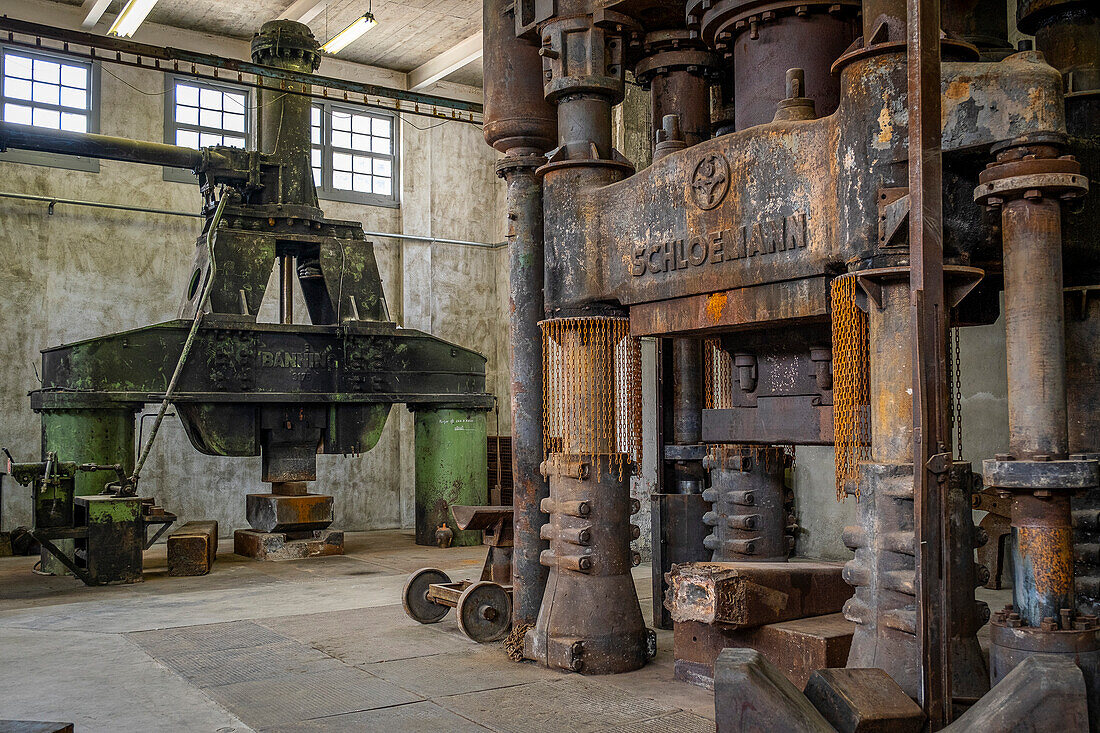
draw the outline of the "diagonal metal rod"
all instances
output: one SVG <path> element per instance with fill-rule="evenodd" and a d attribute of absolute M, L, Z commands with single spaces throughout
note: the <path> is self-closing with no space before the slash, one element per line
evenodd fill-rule
<path fill-rule="evenodd" d="M 942 162 L 940 39 L 940 0 L 907 0 L 908 130 L 909 157 L 908 174 L 910 201 L 910 278 L 913 337 L 914 506 L 916 529 L 918 603 L 917 620 L 921 670 L 920 701 L 928 715 L 930 730 L 939 730 L 951 720 L 950 635 L 947 598 L 949 566 L 946 549 L 950 547 L 946 497 L 949 457 L 947 450 L 946 314 L 943 268 Z"/>

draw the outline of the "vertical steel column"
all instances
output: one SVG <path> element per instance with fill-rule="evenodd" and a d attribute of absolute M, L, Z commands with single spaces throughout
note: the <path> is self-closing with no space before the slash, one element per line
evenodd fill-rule
<path fill-rule="evenodd" d="M 542 183 L 531 163 L 546 160 L 539 156 L 508 156 L 497 167 L 507 182 L 507 204 L 510 232 L 510 324 L 512 447 L 515 551 L 513 561 L 513 622 L 515 626 L 535 624 L 549 570 L 540 563 L 541 553 L 550 546 L 539 534 L 548 517 L 541 507 L 542 500 L 549 496 L 549 487 L 540 470 L 544 454 L 543 437 L 543 411 L 542 338 L 538 323 L 544 316 L 543 282 L 544 272 Z"/>
<path fill-rule="evenodd" d="M 914 504 L 916 540 L 917 623 L 921 670 L 920 701 L 928 716 L 930 729 L 937 730 L 952 720 L 951 650 L 948 611 L 953 567 L 947 557 L 952 541 L 952 526 L 947 497 L 947 473 L 951 463 L 948 442 L 946 357 L 945 353 L 947 310 L 944 291 L 943 246 L 940 15 L 940 0 L 907 0 L 908 121 L 908 170 L 910 205 L 909 235 L 913 365 L 912 375 L 913 415 Z"/>
<path fill-rule="evenodd" d="M 312 101 L 309 84 L 280 83 L 265 78 L 260 91 L 258 110 L 258 150 L 282 165 L 276 190 L 268 194 L 268 203 L 297 204 L 316 207 L 318 203 L 311 166 L 311 137 L 310 132 Z M 253 61 L 278 68 L 305 73 L 315 72 L 320 63 L 319 46 L 308 26 L 289 20 L 273 20 L 265 23 L 253 38 L 251 48 Z"/>
<path fill-rule="evenodd" d="M 1085 675 L 1092 729 L 1100 728 L 1100 643 L 1095 616 L 1075 616 L 1074 546 L 1069 497 L 1100 485 L 1100 469 L 1094 456 L 1070 455 L 1067 416 L 1061 215 L 1061 199 L 1076 198 L 1088 190 L 1087 179 L 1080 174 L 1080 164 L 1071 156 L 1061 156 L 1057 137 L 1013 141 L 998 151 L 997 160 L 981 173 L 975 199 L 1000 212 L 1004 262 L 1006 347 L 1008 367 L 1009 434 L 1011 453 L 984 461 L 985 484 L 1011 498 L 1014 573 L 1013 604 L 994 616 L 991 628 L 990 665 L 994 684 L 1029 655 L 1037 653 L 1071 653 Z"/>
<path fill-rule="evenodd" d="M 543 435 L 543 367 L 542 338 L 538 323 L 544 316 L 543 190 L 537 168 L 545 163 L 544 153 L 556 143 L 556 112 L 543 95 L 542 62 L 536 44 L 516 37 L 514 5 L 506 0 L 486 0 L 483 5 L 484 64 L 492 73 L 485 75 L 485 141 L 506 156 L 497 166 L 497 173 L 506 180 L 509 251 L 510 358 L 514 529 L 513 584 L 513 624 L 517 629 L 535 624 L 549 571 L 540 563 L 541 553 L 550 546 L 539 534 L 548 517 L 540 505 L 550 492 L 539 468 L 544 456 Z"/>

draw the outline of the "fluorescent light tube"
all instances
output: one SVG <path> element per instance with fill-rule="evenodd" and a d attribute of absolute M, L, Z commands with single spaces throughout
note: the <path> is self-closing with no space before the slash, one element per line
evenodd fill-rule
<path fill-rule="evenodd" d="M 129 0 L 123 9 L 116 18 L 108 31 L 109 35 L 128 37 L 133 35 L 155 5 L 158 0 Z"/>
<path fill-rule="evenodd" d="M 378 24 L 372 13 L 367 12 L 324 44 L 321 49 L 330 54 L 336 54 L 360 37 L 367 31 Z M 140 0 L 131 0 L 135 3 Z"/>

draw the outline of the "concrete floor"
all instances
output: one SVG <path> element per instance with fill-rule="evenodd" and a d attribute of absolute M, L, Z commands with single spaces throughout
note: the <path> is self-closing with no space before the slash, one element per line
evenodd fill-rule
<path fill-rule="evenodd" d="M 439 624 L 424 626 L 406 617 L 399 602 L 406 575 L 422 567 L 441 567 L 454 579 L 477 577 L 486 550 L 480 547 L 443 549 L 416 547 L 409 531 L 348 533 L 346 556 L 277 563 L 256 562 L 222 551 L 211 575 L 192 578 L 168 578 L 163 544 L 146 553 L 146 583 L 91 589 L 72 579 L 32 575 L 33 558 L 0 558 L 0 667 L 3 671 L 0 718 L 73 721 L 77 731 L 399 731 L 600 731 L 689 733 L 714 730 L 712 693 L 672 680 L 672 632 L 658 632 L 658 658 L 638 672 L 610 677 L 586 677 L 508 661 L 501 644 L 477 645 L 460 633 L 453 612 Z M 649 566 L 640 566 L 633 572 L 644 615 L 650 616 Z"/>

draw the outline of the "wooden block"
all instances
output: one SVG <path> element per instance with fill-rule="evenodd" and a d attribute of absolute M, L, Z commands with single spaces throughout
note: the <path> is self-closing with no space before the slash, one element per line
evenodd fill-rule
<path fill-rule="evenodd" d="M 666 575 L 669 585 L 665 601 L 674 622 L 696 621 L 711 624 L 721 624 L 732 629 L 745 628 L 840 612 L 845 601 L 853 595 L 854 589 L 842 579 L 843 564 L 824 562 L 728 562 L 724 563 L 692 563 L 676 566 Z"/>
<path fill-rule="evenodd" d="M 805 695 L 830 724 L 840 733 L 920 733 L 924 726 L 925 716 L 922 710 L 885 671 L 880 669 L 858 668 L 854 669 L 835 668 L 814 671 L 805 688 Z"/>
<path fill-rule="evenodd" d="M 675 675 L 678 679 L 708 688 L 713 686 L 714 662 L 723 648 L 748 648 L 758 650 L 795 685 L 801 690 L 815 670 L 831 667 L 842 667 L 846 663 L 854 630 L 854 624 L 846 620 L 842 614 L 832 614 L 737 630 L 696 622 L 678 622 L 674 628 Z"/>
<path fill-rule="evenodd" d="M 168 572 L 169 576 L 195 576 L 209 573 L 216 558 L 218 542 L 218 523 L 212 520 L 195 520 L 185 524 L 174 532 L 167 540 Z"/>

